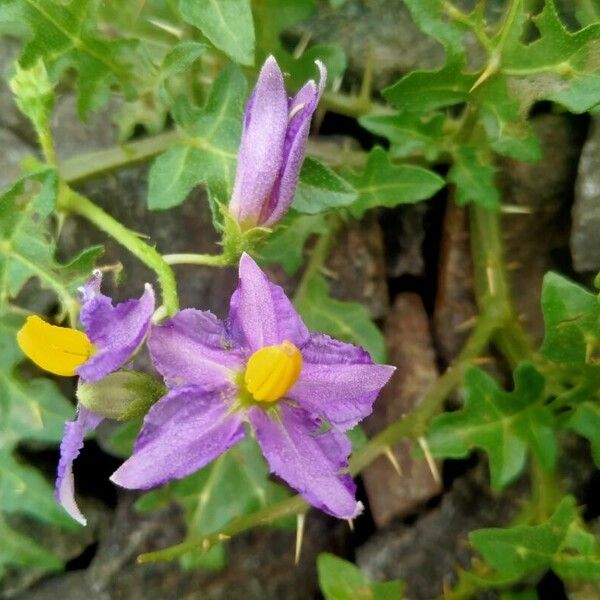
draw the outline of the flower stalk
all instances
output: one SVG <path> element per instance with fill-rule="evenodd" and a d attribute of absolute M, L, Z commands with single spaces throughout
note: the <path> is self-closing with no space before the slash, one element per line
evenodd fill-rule
<path fill-rule="evenodd" d="M 156 273 L 161 290 L 163 302 L 168 315 L 174 315 L 179 308 L 176 280 L 173 272 L 170 266 L 156 249 L 142 241 L 136 234 L 124 226 L 86 197 L 73 190 L 63 183 L 60 190 L 57 206 L 57 210 L 82 216 L 114 239 Z"/>

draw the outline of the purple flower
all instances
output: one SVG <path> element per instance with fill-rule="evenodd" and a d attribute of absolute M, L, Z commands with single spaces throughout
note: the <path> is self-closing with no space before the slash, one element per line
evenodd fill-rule
<path fill-rule="evenodd" d="M 187 476 L 207 464 L 243 438 L 245 420 L 251 425 L 271 469 L 315 506 L 338 518 L 354 518 L 362 508 L 355 498 L 355 485 L 346 470 L 352 446 L 344 433 L 370 413 L 376 397 L 393 372 L 393 367 L 374 364 L 365 350 L 318 333 L 310 333 L 280 287 L 271 283 L 249 255 L 244 254 L 240 262 L 238 287 L 231 298 L 229 318 L 224 323 L 208 311 L 184 310 L 162 325 L 152 327 L 148 343 L 154 364 L 165 380 L 170 391 L 148 411 L 132 456 L 110 478 L 125 488 L 145 489 Z"/>
<path fill-rule="evenodd" d="M 85 363 L 78 367 L 77 372 L 82 380 L 89 382 L 96 382 L 123 366 L 141 344 L 147 334 L 154 309 L 154 294 L 150 285 L 146 284 L 144 292 L 140 299 L 132 299 L 113 306 L 111 299 L 100 292 L 102 277 L 101 271 L 95 271 L 92 278 L 82 289 L 82 305 L 80 317 L 86 333 L 94 348 L 92 355 Z M 74 519 L 85 526 L 86 522 L 75 501 L 72 466 L 83 445 L 84 436 L 99 425 L 103 418 L 79 404 L 76 420 L 66 423 L 63 437 L 60 447 L 60 457 L 55 485 L 55 495 L 58 501 Z"/>
<path fill-rule="evenodd" d="M 284 85 L 283 75 L 275 59 L 271 55 L 262 67 L 257 83 L 248 101 L 245 113 L 234 188 L 229 205 L 230 212 L 244 229 L 257 226 L 271 226 L 281 219 L 292 203 L 304 155 L 311 119 L 326 83 L 326 67 L 319 61 L 315 61 L 321 75 L 318 86 L 313 80 L 308 81 L 293 98 L 288 98 Z"/>

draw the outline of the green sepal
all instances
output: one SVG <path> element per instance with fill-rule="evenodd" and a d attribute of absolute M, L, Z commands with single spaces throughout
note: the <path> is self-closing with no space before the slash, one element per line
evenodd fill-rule
<path fill-rule="evenodd" d="M 113 372 L 96 383 L 87 383 L 80 380 L 76 393 L 78 401 L 89 410 L 106 418 L 121 421 L 130 420 L 145 414 L 149 409 L 166 391 L 163 385 L 156 379 L 146 374 L 128 370 Z"/>
<path fill-rule="evenodd" d="M 264 227 L 257 227 L 243 228 L 241 224 L 233 217 L 226 206 L 221 206 L 220 211 L 222 215 L 222 239 L 221 244 L 223 248 L 223 265 L 230 265 L 236 264 L 243 253 L 251 251 L 257 244 L 271 232 L 271 229 Z"/>

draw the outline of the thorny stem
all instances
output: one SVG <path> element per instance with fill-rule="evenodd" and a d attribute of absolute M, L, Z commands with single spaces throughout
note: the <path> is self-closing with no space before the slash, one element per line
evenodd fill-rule
<path fill-rule="evenodd" d="M 474 266 L 476 296 L 481 311 L 490 311 L 502 324 L 494 336 L 494 342 L 513 368 L 523 360 L 532 356 L 533 352 L 531 343 L 517 319 L 513 306 L 505 271 L 501 237 L 500 212 L 473 205 L 470 209 L 470 231 L 472 255 Z"/>
<path fill-rule="evenodd" d="M 63 184 L 60 191 L 57 207 L 59 211 L 80 215 L 109 235 L 150 268 L 156 273 L 161 289 L 163 304 L 167 312 L 171 316 L 177 312 L 179 307 L 175 276 L 171 268 L 156 249 L 142 241 L 135 233 L 125 227 L 102 209 L 96 205 L 92 201 Z"/>
<path fill-rule="evenodd" d="M 341 224 L 339 217 L 330 222 L 330 226 L 326 232 L 320 236 L 312 251 L 307 265 L 300 281 L 296 289 L 293 300 L 295 305 L 299 305 L 305 296 L 310 282 L 319 272 L 323 268 Z"/>

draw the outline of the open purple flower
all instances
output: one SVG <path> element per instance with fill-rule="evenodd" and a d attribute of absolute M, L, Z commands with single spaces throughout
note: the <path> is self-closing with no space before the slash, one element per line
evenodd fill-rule
<path fill-rule="evenodd" d="M 148 343 L 154 364 L 165 379 L 169 392 L 154 405 L 147 414 L 132 455 L 110 478 L 125 488 L 145 489 L 187 476 L 207 464 L 243 438 L 245 421 L 249 422 L 272 470 L 318 508 L 339 518 L 354 518 L 362 508 L 355 498 L 355 485 L 346 470 L 351 447 L 345 432 L 368 415 L 380 390 L 393 373 L 394 367 L 374 364 L 365 350 L 318 333 L 310 333 L 280 287 L 271 283 L 249 255 L 244 254 L 240 262 L 238 287 L 231 299 L 229 318 L 224 323 L 208 311 L 183 310 L 161 326 L 152 326 Z"/>
<path fill-rule="evenodd" d="M 292 203 L 303 159 L 312 116 L 325 86 L 327 73 L 325 67 L 320 61 L 315 61 L 321 75 L 318 85 L 310 79 L 293 98 L 288 98 L 284 85 L 283 75 L 275 59 L 271 55 L 262 67 L 258 80 L 246 106 L 234 188 L 229 205 L 230 212 L 244 229 L 257 226 L 269 227 L 281 219 Z"/>
<path fill-rule="evenodd" d="M 133 354 L 143 341 L 148 331 L 155 304 L 152 287 L 146 283 L 144 294 L 138 299 L 131 299 L 113 306 L 111 299 L 100 292 L 102 277 L 101 271 L 95 271 L 93 277 L 81 290 L 82 298 L 80 318 L 92 347 L 91 356 L 76 370 L 82 381 L 89 382 L 97 382 L 127 363 Z M 58 501 L 73 518 L 85 526 L 86 520 L 77 505 L 74 496 L 74 484 L 72 466 L 82 447 L 86 433 L 96 428 L 103 418 L 78 403 L 76 420 L 66 422 L 63 438 L 60 447 L 60 457 L 55 486 L 55 494 Z"/>

